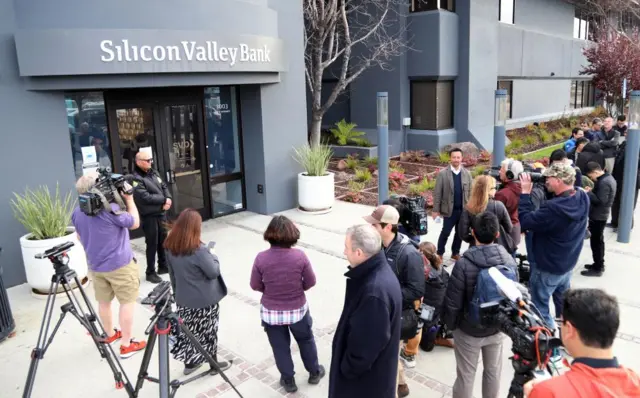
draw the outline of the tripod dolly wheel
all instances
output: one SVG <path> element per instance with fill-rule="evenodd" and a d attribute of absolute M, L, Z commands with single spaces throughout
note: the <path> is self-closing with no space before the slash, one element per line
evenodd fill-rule
<path fill-rule="evenodd" d="M 118 389 L 123 389 L 124 387 L 124 383 L 123 381 L 119 381 L 115 383 L 115 388 Z"/>

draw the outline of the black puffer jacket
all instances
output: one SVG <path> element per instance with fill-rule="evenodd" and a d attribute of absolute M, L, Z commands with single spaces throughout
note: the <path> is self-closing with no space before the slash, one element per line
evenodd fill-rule
<path fill-rule="evenodd" d="M 457 261 L 453 269 L 447 288 L 444 304 L 444 321 L 450 330 L 460 329 L 464 333 L 474 337 L 486 337 L 499 333 L 498 329 L 490 328 L 483 328 L 469 321 L 468 317 L 469 305 L 475 289 L 478 274 L 481 269 L 501 265 L 511 266 L 516 270 L 516 264 L 514 259 L 501 245 L 495 244 L 472 247 L 464 253 L 461 259 Z"/>
<path fill-rule="evenodd" d="M 415 300 L 419 300 L 423 297 L 425 284 L 424 265 L 422 255 L 418 252 L 416 243 L 399 232 L 389 246 L 384 251 L 388 263 L 392 270 L 396 275 L 400 283 L 402 294 L 402 301 L 403 309 L 413 308 L 413 304 Z"/>
<path fill-rule="evenodd" d="M 141 216 L 162 216 L 165 212 L 162 208 L 167 199 L 171 198 L 169 190 L 167 186 L 156 171 L 153 168 L 146 172 L 136 166 L 133 173 L 134 199 L 138 210 Z"/>
<path fill-rule="evenodd" d="M 616 190 L 616 181 L 609 173 L 605 173 L 598 178 L 592 191 L 588 192 L 590 203 L 589 220 L 607 221 L 614 201 Z"/>
<path fill-rule="evenodd" d="M 585 145 L 581 153 L 576 153 L 577 159 L 574 164 L 584 173 L 587 163 L 592 161 L 597 162 L 604 170 L 604 154 L 600 146 L 597 142 L 591 142 Z"/>

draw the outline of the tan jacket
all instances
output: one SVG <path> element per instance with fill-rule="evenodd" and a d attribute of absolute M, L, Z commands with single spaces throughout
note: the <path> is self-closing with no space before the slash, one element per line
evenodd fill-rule
<path fill-rule="evenodd" d="M 454 196 L 454 192 L 453 171 L 451 170 L 451 166 L 448 166 L 439 172 L 437 176 L 435 189 L 434 190 L 434 202 L 433 211 L 440 213 L 442 217 L 447 217 L 451 216 L 453 210 Z M 465 206 L 470 196 L 472 181 L 472 177 L 470 172 L 461 165 L 461 178 L 463 193 L 463 207 Z"/>

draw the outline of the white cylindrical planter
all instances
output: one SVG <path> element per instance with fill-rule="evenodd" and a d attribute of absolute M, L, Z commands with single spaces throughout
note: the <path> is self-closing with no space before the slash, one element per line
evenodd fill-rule
<path fill-rule="evenodd" d="M 40 259 L 36 259 L 35 255 L 43 252 L 57 245 L 71 241 L 75 245 L 68 251 L 69 261 L 69 267 L 75 270 L 80 281 L 86 277 L 88 272 L 86 257 L 83 246 L 79 241 L 73 227 L 67 228 L 68 234 L 64 237 L 42 240 L 32 240 L 28 239 L 32 234 L 23 235 L 20 239 L 20 243 L 26 274 L 27 282 L 31 288 L 43 293 L 48 293 L 54 271 L 53 265 L 48 258 Z"/>
<path fill-rule="evenodd" d="M 298 203 L 301 210 L 311 212 L 327 211 L 331 209 L 334 203 L 335 198 L 334 177 L 334 173 L 329 172 L 326 176 L 309 176 L 304 173 L 298 174 Z"/>

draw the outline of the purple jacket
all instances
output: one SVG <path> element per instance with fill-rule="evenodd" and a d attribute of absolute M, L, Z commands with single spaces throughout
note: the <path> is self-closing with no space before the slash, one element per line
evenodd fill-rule
<path fill-rule="evenodd" d="M 252 290 L 263 292 L 261 302 L 264 307 L 270 310 L 286 311 L 301 308 L 306 302 L 305 291 L 316 285 L 316 278 L 309 260 L 303 251 L 295 248 L 283 248 L 272 246 L 271 248 L 258 254 L 254 262 L 250 282 Z"/>

